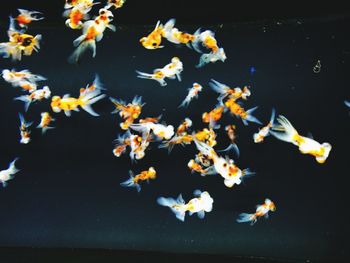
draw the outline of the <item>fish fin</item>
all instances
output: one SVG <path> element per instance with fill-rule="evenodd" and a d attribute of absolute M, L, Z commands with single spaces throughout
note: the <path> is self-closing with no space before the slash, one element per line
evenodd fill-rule
<path fill-rule="evenodd" d="M 53 129 L 56 127 L 52 127 L 48 126 L 47 127 L 43 127 L 42 130 L 42 134 L 45 134 L 48 130 Z M 40 128 L 39 126 L 38 128 Z"/>
<path fill-rule="evenodd" d="M 65 110 L 64 113 L 67 117 L 70 117 L 71 115 L 71 111 L 69 110 Z"/>
<path fill-rule="evenodd" d="M 256 218 L 254 214 L 242 213 L 241 213 L 236 220 L 239 223 L 250 222 L 252 226 L 254 223 L 255 225 L 256 219 Z"/>
<path fill-rule="evenodd" d="M 236 143 L 233 143 L 231 144 L 226 148 L 222 150 L 217 151 L 220 152 L 228 152 L 232 150 L 237 156 L 238 157 L 240 156 L 240 152 L 238 147 Z"/>
<path fill-rule="evenodd" d="M 26 112 L 27 112 L 32 101 L 30 100 L 28 95 L 24 95 L 14 98 L 14 100 L 19 100 L 23 102 L 24 102 L 24 108 Z"/>
<path fill-rule="evenodd" d="M 199 211 L 198 210 L 197 214 L 200 219 L 204 219 L 205 215 L 205 211 L 203 210 Z"/>
<path fill-rule="evenodd" d="M 193 195 L 196 197 L 200 197 L 202 192 L 201 190 L 197 189 L 195 191 L 194 189 Z"/>
<path fill-rule="evenodd" d="M 247 121 L 252 122 L 259 124 L 262 124 L 257 118 L 251 115 L 258 107 L 258 106 L 255 107 L 250 109 L 246 111 L 247 115 L 248 116 L 244 119 L 242 119 L 245 125 L 248 125 Z M 244 122 L 245 121 L 247 122 Z"/>

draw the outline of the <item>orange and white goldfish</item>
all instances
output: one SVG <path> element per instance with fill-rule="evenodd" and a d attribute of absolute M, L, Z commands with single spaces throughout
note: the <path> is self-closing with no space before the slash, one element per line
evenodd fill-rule
<path fill-rule="evenodd" d="M 239 185 L 242 181 L 242 179 L 255 174 L 248 169 L 241 170 L 238 166 L 237 167 L 232 159 L 224 158 L 218 155 L 213 148 L 206 144 L 197 140 L 194 140 L 197 148 L 202 154 L 206 156 L 213 161 L 213 165 L 210 170 L 210 174 L 214 173 L 219 174 L 224 178 L 224 185 L 230 188 L 235 184 Z"/>
<path fill-rule="evenodd" d="M 169 154 L 172 150 L 174 146 L 179 144 L 183 146 L 190 144 L 193 140 L 193 136 L 186 133 L 184 133 L 180 135 L 176 135 L 169 140 L 168 141 L 164 141 L 162 145 L 161 143 L 159 146 L 159 148 L 168 148 L 168 152 Z"/>
<path fill-rule="evenodd" d="M 21 135 L 20 143 L 24 144 L 28 144 L 29 143 L 31 139 L 30 135 L 31 133 L 29 129 L 29 128 L 33 123 L 34 122 L 27 123 L 24 118 L 22 114 L 20 113 L 19 112 L 20 124 L 20 137 Z"/>
<path fill-rule="evenodd" d="M 199 53 L 203 53 L 201 47 L 204 47 L 211 50 L 214 53 L 219 51 L 219 48 L 217 44 L 217 40 L 215 39 L 215 35 L 213 31 L 208 30 L 201 32 L 201 29 L 198 29 L 194 34 L 194 39 L 192 43 L 192 47 Z"/>
<path fill-rule="evenodd" d="M 10 163 L 8 169 L 0 171 L 0 182 L 4 188 L 5 187 L 6 187 L 8 183 L 6 182 L 14 178 L 14 175 L 20 171 L 20 170 L 16 168 L 15 164 L 16 162 L 19 158 L 16 158 Z"/>
<path fill-rule="evenodd" d="M 38 21 L 44 19 L 44 17 L 42 17 L 42 13 L 37 11 L 30 11 L 23 9 L 18 9 L 19 13 L 19 14 L 15 19 L 18 23 L 19 26 L 23 28 L 27 28 L 28 24 L 29 24 L 33 21 Z"/>
<path fill-rule="evenodd" d="M 123 7 L 124 3 L 125 5 L 126 0 L 108 0 L 107 5 L 106 4 L 105 8 L 108 9 L 112 7 L 115 9 L 119 9 L 119 8 Z"/>
<path fill-rule="evenodd" d="M 183 134 L 187 134 L 187 130 L 192 126 L 192 120 L 189 118 L 185 118 L 185 119 L 178 127 L 176 133 L 178 135 Z"/>
<path fill-rule="evenodd" d="M 268 214 L 271 210 L 273 213 L 276 209 L 276 207 L 274 203 L 269 199 L 265 199 L 265 203 L 256 207 L 256 212 L 252 214 L 245 213 L 241 213 L 236 221 L 239 223 L 251 222 L 249 223 L 252 225 L 254 225 L 259 217 L 263 217 L 268 218 L 269 214 Z"/>
<path fill-rule="evenodd" d="M 37 75 L 33 74 L 28 70 L 15 71 L 14 69 L 11 70 L 5 69 L 2 72 L 2 76 L 5 81 L 9 83 L 14 87 L 21 87 L 22 89 L 31 93 L 37 89 L 37 82 L 42 81 L 47 79 L 41 75 Z"/>
<path fill-rule="evenodd" d="M 293 144 L 299 147 L 300 152 L 304 154 L 309 154 L 315 157 L 316 161 L 321 164 L 325 162 L 328 157 L 330 152 L 332 148 L 331 144 L 326 142 L 321 144 L 314 140 L 315 139 L 305 137 L 300 135 L 285 116 L 279 115 L 277 120 L 281 126 L 274 126 L 270 132 L 273 136 L 280 140 L 288 142 Z"/>
<path fill-rule="evenodd" d="M 66 10 L 63 14 L 64 17 L 68 17 L 68 18 L 65 22 L 66 26 L 72 29 L 81 29 L 83 26 L 83 22 L 84 20 L 88 20 L 90 18 L 88 14 L 91 11 L 92 7 L 93 6 L 87 6 L 80 4 L 75 6 L 72 9 Z"/>
<path fill-rule="evenodd" d="M 239 150 L 239 149 L 236 143 L 235 144 L 236 134 L 236 126 L 234 125 L 227 125 L 225 128 L 226 131 L 229 138 L 231 142 L 229 146 L 223 150 L 218 151 L 221 152 L 229 152 L 231 150 L 235 152 L 238 157 L 240 153 Z"/>
<path fill-rule="evenodd" d="M 49 126 L 55 119 L 48 113 L 50 112 L 42 112 L 41 115 L 41 120 L 37 128 L 41 128 L 42 130 L 42 134 L 45 134 L 47 130 L 52 129 L 54 129 L 54 127 Z"/>
<path fill-rule="evenodd" d="M 202 91 L 202 86 L 200 84 L 196 83 L 194 83 L 192 87 L 188 89 L 188 95 L 186 97 L 179 106 L 180 107 L 187 107 L 192 100 L 192 99 L 197 98 L 198 98 L 198 93 Z"/>
<path fill-rule="evenodd" d="M 139 123 L 144 123 L 148 122 L 159 123 L 159 122 L 162 117 L 162 115 L 157 116 L 159 117 L 147 117 L 143 119 L 141 119 L 140 118 Z"/>
<path fill-rule="evenodd" d="M 220 49 L 216 52 L 211 52 L 207 54 L 202 54 L 200 58 L 199 62 L 196 66 L 196 68 L 200 68 L 204 66 L 209 63 L 214 63 L 218 61 L 226 62 L 224 61 L 227 59 L 226 54 L 223 48 L 218 48 Z"/>
<path fill-rule="evenodd" d="M 162 48 L 165 47 L 160 45 L 162 40 L 163 28 L 163 27 L 160 23 L 160 21 L 158 21 L 155 28 L 147 37 L 143 37 L 140 39 L 140 43 L 147 49 L 155 49 Z"/>
<path fill-rule="evenodd" d="M 183 64 L 178 57 L 173 57 L 170 63 L 165 66 L 164 67 L 159 69 L 155 69 L 152 74 L 141 72 L 136 70 L 137 75 L 138 73 L 138 78 L 148 79 L 152 79 L 157 81 L 162 86 L 166 86 L 167 84 L 165 80 L 165 78 L 175 79 L 176 77 L 180 82 L 181 80 L 181 75 L 180 75 L 183 70 Z"/>
<path fill-rule="evenodd" d="M 219 104 L 213 110 L 209 112 L 204 112 L 202 115 L 202 120 L 204 123 L 208 123 L 210 128 L 216 129 L 221 128 L 219 127 L 221 126 L 216 123 L 221 119 L 223 114 L 225 110 L 225 108 L 223 105 Z"/>
<path fill-rule="evenodd" d="M 39 52 L 40 46 L 39 42 L 41 39 L 41 35 L 34 36 L 27 34 L 25 34 L 21 31 L 16 30 L 14 23 L 14 19 L 10 16 L 10 25 L 8 30 L 9 42 L 0 43 L 0 55 L 5 58 L 12 58 L 13 61 L 19 60 L 20 62 L 22 55 L 29 56 L 31 55 L 33 51 Z"/>
<path fill-rule="evenodd" d="M 66 0 L 65 3 L 64 8 L 66 9 L 70 9 L 75 7 L 79 5 L 90 6 L 94 6 L 92 5 L 97 4 L 99 3 L 94 3 L 94 0 Z"/>
<path fill-rule="evenodd" d="M 210 129 L 204 128 L 204 129 L 193 134 L 193 137 L 197 140 L 201 142 L 203 142 L 212 147 L 214 147 L 217 143 L 216 138 L 217 136 L 214 130 L 211 127 Z"/>
<path fill-rule="evenodd" d="M 45 86 L 41 89 L 39 89 L 32 92 L 32 93 L 28 95 L 24 95 L 14 98 L 14 100 L 19 100 L 24 102 L 25 106 L 24 105 L 25 111 L 28 111 L 28 109 L 31 104 L 32 103 L 38 101 L 43 101 L 41 100 L 50 98 L 51 94 L 51 92 L 48 86 Z"/>
<path fill-rule="evenodd" d="M 203 165 L 203 163 L 199 161 L 198 160 L 197 156 L 196 159 L 192 159 L 187 163 L 189 169 L 190 169 L 192 173 L 195 172 L 200 173 L 201 176 L 204 176 L 212 174 L 216 174 L 216 172 L 213 168 L 212 166 L 208 166 L 210 167 Z"/>
<path fill-rule="evenodd" d="M 203 192 L 199 190 L 195 190 L 193 194 L 196 197 L 192 199 L 187 203 L 183 200 L 181 193 L 177 199 L 172 198 L 160 197 L 157 199 L 157 203 L 162 206 L 169 207 L 179 221 L 184 221 L 186 212 L 189 212 L 190 216 L 196 213 L 201 220 L 205 217 L 205 212 L 211 212 L 213 207 L 213 199 L 207 191 Z"/>
<path fill-rule="evenodd" d="M 185 44 L 190 47 L 191 42 L 194 40 L 195 40 L 195 35 L 179 31 L 176 27 L 175 29 L 175 24 L 176 20 L 175 19 L 171 19 L 163 26 L 162 27 L 162 36 L 168 40 L 170 42 L 176 44 Z"/>
<path fill-rule="evenodd" d="M 221 101 L 228 96 L 228 97 L 236 100 L 240 98 L 247 100 L 247 99 L 251 94 L 250 90 L 245 86 L 242 91 L 242 89 L 238 87 L 234 88 L 231 88 L 228 86 L 213 79 L 211 79 L 211 81 L 209 84 L 212 89 L 216 92 L 220 94 L 218 98 L 219 101 Z"/>
<path fill-rule="evenodd" d="M 153 180 L 156 179 L 156 170 L 152 167 L 151 166 L 148 170 L 144 171 L 137 175 L 133 175 L 135 174 L 130 170 L 129 172 L 130 178 L 124 182 L 123 181 L 120 185 L 124 187 L 132 187 L 136 188 L 137 192 L 139 192 L 141 191 L 141 187 L 140 182 L 145 181 L 149 182 L 149 180 Z"/>
<path fill-rule="evenodd" d="M 254 134 L 253 137 L 255 143 L 262 143 L 266 137 L 270 134 L 270 131 L 274 124 L 275 114 L 275 109 L 272 109 L 272 112 L 270 120 L 268 124 L 259 130 L 259 132 Z"/>
<path fill-rule="evenodd" d="M 90 91 L 83 89 L 80 94 L 78 98 L 70 97 L 69 93 L 65 95 L 61 98 L 60 96 L 53 96 L 51 102 L 51 107 L 54 113 L 58 113 L 63 110 L 66 116 L 69 117 L 71 116 L 71 111 L 79 111 L 79 107 L 80 107 L 87 112 L 93 116 L 99 116 L 99 114 L 94 111 L 91 106 L 92 105 L 107 96 L 105 94 L 101 94 L 101 89 L 96 88 Z"/>
<path fill-rule="evenodd" d="M 231 113 L 237 117 L 241 118 L 241 119 L 244 124 L 244 125 L 248 125 L 248 122 L 253 122 L 258 124 L 262 124 L 257 118 L 252 115 L 252 112 L 256 110 L 258 108 L 257 106 L 248 110 L 245 110 L 241 105 L 236 102 L 234 98 L 229 98 L 224 104 L 230 111 Z"/>
<path fill-rule="evenodd" d="M 152 131 L 158 138 L 168 140 L 175 134 L 173 125 L 167 125 L 156 123 L 150 122 L 146 122 L 144 123 L 132 124 L 131 123 L 130 128 L 143 134 L 143 137 L 146 137 Z"/>
<path fill-rule="evenodd" d="M 116 30 L 115 26 L 110 24 L 113 20 L 114 17 L 112 12 L 104 8 L 99 10 L 99 15 L 93 20 L 89 20 L 85 22 L 82 27 L 82 35 L 73 41 L 73 46 L 77 47 L 69 58 L 69 63 L 74 63 L 78 62 L 80 57 L 87 49 L 91 49 L 93 54 L 92 55 L 94 58 L 96 55 L 96 42 L 99 42 L 103 37 L 104 31 L 108 28 L 113 31 L 117 31 Z"/>
<path fill-rule="evenodd" d="M 120 117 L 124 119 L 125 121 L 120 124 L 120 127 L 124 130 L 125 130 L 129 129 L 130 125 L 134 123 L 134 122 L 140 115 L 142 111 L 142 107 L 143 107 L 145 103 L 142 103 L 142 97 L 135 96 L 132 101 L 131 103 L 125 104 L 127 103 L 121 100 L 117 100 L 111 97 L 110 98 L 110 99 L 116 108 L 112 113 L 112 114 L 120 112 L 119 113 Z"/>

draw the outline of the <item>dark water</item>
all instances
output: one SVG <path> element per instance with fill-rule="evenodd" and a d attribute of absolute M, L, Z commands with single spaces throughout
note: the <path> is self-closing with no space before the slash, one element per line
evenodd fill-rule
<path fill-rule="evenodd" d="M 350 98 L 347 81 L 350 67 L 349 17 L 332 19 L 277 21 L 239 25 L 214 26 L 207 28 L 214 30 L 220 46 L 224 47 L 228 60 L 196 69 L 200 55 L 185 47 L 180 48 L 165 40 L 165 48 L 151 51 L 143 48 L 137 41 L 152 28 L 120 26 L 116 32 L 107 32 L 97 47 L 97 57 L 93 60 L 88 52 L 78 65 L 67 64 L 67 58 L 73 50 L 72 42 L 80 33 L 66 28 L 63 23 L 58 27 L 32 27 L 30 32 L 43 34 L 42 48 L 39 53 L 25 58 L 19 64 L 1 58 L 0 68 L 26 69 L 49 78 L 46 82 L 53 94 L 78 96 L 79 88 L 93 81 L 95 73 L 99 74 L 107 95 L 129 101 L 136 95 L 142 96 L 145 104 L 141 117 L 157 116 L 162 113 L 165 123 L 176 126 L 187 116 L 194 121 L 193 130 L 206 127 L 201 121 L 201 114 L 215 107 L 217 94 L 209 88 L 208 81 L 212 78 L 231 86 L 252 85 L 252 95 L 244 105 L 247 109 L 259 105 L 255 115 L 264 123 L 268 122 L 272 107 L 288 118 L 304 136 L 310 131 L 316 140 L 331 143 L 333 148 L 326 163 L 320 166 L 311 156 L 300 154 L 296 147 L 270 137 L 261 145 L 254 144 L 252 136 L 258 129 L 257 125 L 244 126 L 241 121 L 227 114 L 221 121 L 222 126 L 233 122 L 238 128 L 238 144 L 241 151 L 240 158 L 233 157 L 240 168 L 249 168 L 258 174 L 242 184 L 231 189 L 225 187 L 219 175 L 204 177 L 188 172 L 187 163 L 196 153 L 195 146 L 175 147 L 170 155 L 153 143 L 142 160 L 132 163 L 127 155 L 115 159 L 112 153 L 113 141 L 121 131 L 119 116 L 110 114 L 114 107 L 107 98 L 93 106 L 101 116 L 95 118 L 82 111 L 68 118 L 63 113 L 54 115 L 56 128 L 43 136 L 38 128 L 32 130 L 32 142 L 28 145 L 19 144 L 19 125 L 18 112 L 23 112 L 23 103 L 12 100 L 23 93 L 1 80 L 0 113 L 1 124 L 0 149 L 0 170 L 5 169 L 14 157 L 19 157 L 18 166 L 21 170 L 5 189 L 0 188 L 0 247 L 99 248 L 120 250 L 265 257 L 289 260 L 349 260 L 349 242 L 345 234 L 348 229 L 347 207 L 350 115 L 342 101 Z M 158 196 L 176 196 L 180 193 L 189 201 L 195 189 L 207 190 L 214 199 L 214 209 L 202 221 L 195 216 L 186 218 L 184 223 L 176 219 L 170 210 L 159 206 L 155 201 Z M 169 80 L 167 87 L 161 87 L 155 81 L 138 79 L 134 70 L 149 72 L 170 62 L 172 56 L 177 56 L 184 62 L 183 81 Z M 248 224 L 239 224 L 235 221 L 239 213 L 252 211 L 267 197 L 275 202 L 277 209 L 268 220 L 261 219 L 252 227 Z M 137 173 L 154 165 L 159 177 L 149 184 L 143 184 L 139 194 L 133 189 L 119 187 L 119 183 L 127 179 L 129 168 Z M 177 108 L 194 81 L 204 85 L 204 91 L 185 110 Z M 26 119 L 39 123 L 41 111 L 51 111 L 48 100 L 30 106 Z M 229 141 L 221 129 L 218 134 L 218 149 L 226 147 Z M 199 26 L 179 25 L 180 30 L 192 32 Z M 317 74 L 312 71 L 318 59 L 322 62 L 321 72 Z M 2 24 L 1 39 L 5 41 L 7 24 Z M 252 66 L 257 70 L 254 74 L 249 73 Z"/>

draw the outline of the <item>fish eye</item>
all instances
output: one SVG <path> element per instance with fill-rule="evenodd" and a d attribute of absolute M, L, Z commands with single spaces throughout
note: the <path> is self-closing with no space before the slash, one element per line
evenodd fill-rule
<path fill-rule="evenodd" d="M 224 162 L 223 167 L 227 167 L 227 164 L 225 163 Z"/>
<path fill-rule="evenodd" d="M 102 15 L 103 15 L 107 12 L 104 10 L 102 10 L 99 12 L 101 16 Z"/>
<path fill-rule="evenodd" d="M 32 39 L 30 38 L 25 38 L 22 43 L 22 45 L 26 47 L 27 46 L 28 46 L 32 43 Z"/>
<path fill-rule="evenodd" d="M 157 45 L 156 41 L 155 43 L 154 41 L 152 44 L 153 47 L 156 47 Z"/>

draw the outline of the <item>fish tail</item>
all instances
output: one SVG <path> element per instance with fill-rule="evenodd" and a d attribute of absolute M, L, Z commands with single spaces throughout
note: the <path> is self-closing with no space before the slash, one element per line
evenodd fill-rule
<path fill-rule="evenodd" d="M 231 143 L 228 147 L 222 150 L 218 151 L 219 152 L 226 152 L 233 151 L 237 156 L 238 158 L 240 154 L 240 153 L 239 149 L 236 143 Z"/>
<path fill-rule="evenodd" d="M 88 49 L 91 49 L 93 54 L 92 53 L 92 57 L 95 57 L 96 55 L 96 43 L 95 39 L 91 39 L 87 40 L 86 37 L 86 35 L 83 35 L 81 36 L 75 40 L 74 39 L 73 45 L 77 47 L 75 50 L 68 59 L 69 62 L 72 63 L 77 63 L 82 54 Z"/>
<path fill-rule="evenodd" d="M 32 101 L 28 95 L 24 95 L 14 98 L 14 100 L 19 100 L 23 102 L 24 102 L 24 107 L 26 112 L 27 112 Z"/>
<path fill-rule="evenodd" d="M 299 136 L 297 131 L 296 130 L 292 125 L 287 118 L 281 115 L 277 118 L 277 120 L 280 125 L 276 126 L 274 126 L 270 132 L 273 136 L 280 140 L 296 144 L 295 138 Z"/>
<path fill-rule="evenodd" d="M 141 190 L 141 186 L 137 183 L 136 183 L 134 179 L 135 177 L 134 178 L 134 174 L 130 169 L 129 174 L 130 178 L 127 180 L 119 184 L 123 187 L 132 187 L 136 188 L 137 192 L 140 192 Z"/>
<path fill-rule="evenodd" d="M 248 125 L 248 122 L 253 122 L 258 124 L 262 124 L 257 118 L 252 115 L 252 113 L 259 107 L 257 106 L 255 107 L 250 109 L 246 111 L 247 115 L 245 118 L 242 118 L 243 123 L 246 125 Z"/>
<path fill-rule="evenodd" d="M 186 96 L 186 97 L 178 107 L 178 108 L 183 107 L 188 107 L 189 104 L 191 100 L 190 96 Z"/>
<path fill-rule="evenodd" d="M 157 199 L 157 203 L 162 206 L 169 207 L 174 214 L 175 214 L 176 218 L 180 220 L 180 221 L 184 221 L 185 219 L 185 214 L 186 210 L 182 208 L 185 204 L 184 199 L 183 201 L 182 196 L 181 193 L 177 199 L 176 199 L 169 197 L 168 198 L 164 197 L 160 197 Z"/>
<path fill-rule="evenodd" d="M 99 116 L 99 114 L 94 111 L 91 106 L 93 104 L 107 96 L 105 94 L 101 94 L 101 91 L 98 89 L 95 90 L 84 94 L 82 94 L 79 98 L 81 108 L 93 116 Z"/>
<path fill-rule="evenodd" d="M 19 158 L 15 158 L 9 165 L 8 172 L 12 175 L 13 175 L 20 171 L 20 170 L 16 168 L 15 164 L 16 162 Z"/>
<path fill-rule="evenodd" d="M 239 224 L 240 223 L 250 222 L 251 225 L 254 225 L 255 224 L 257 220 L 255 214 L 241 213 L 236 220 Z"/>
<path fill-rule="evenodd" d="M 271 125 L 271 128 L 273 126 L 275 118 L 276 112 L 275 108 L 273 108 L 272 111 L 269 124 Z"/>

